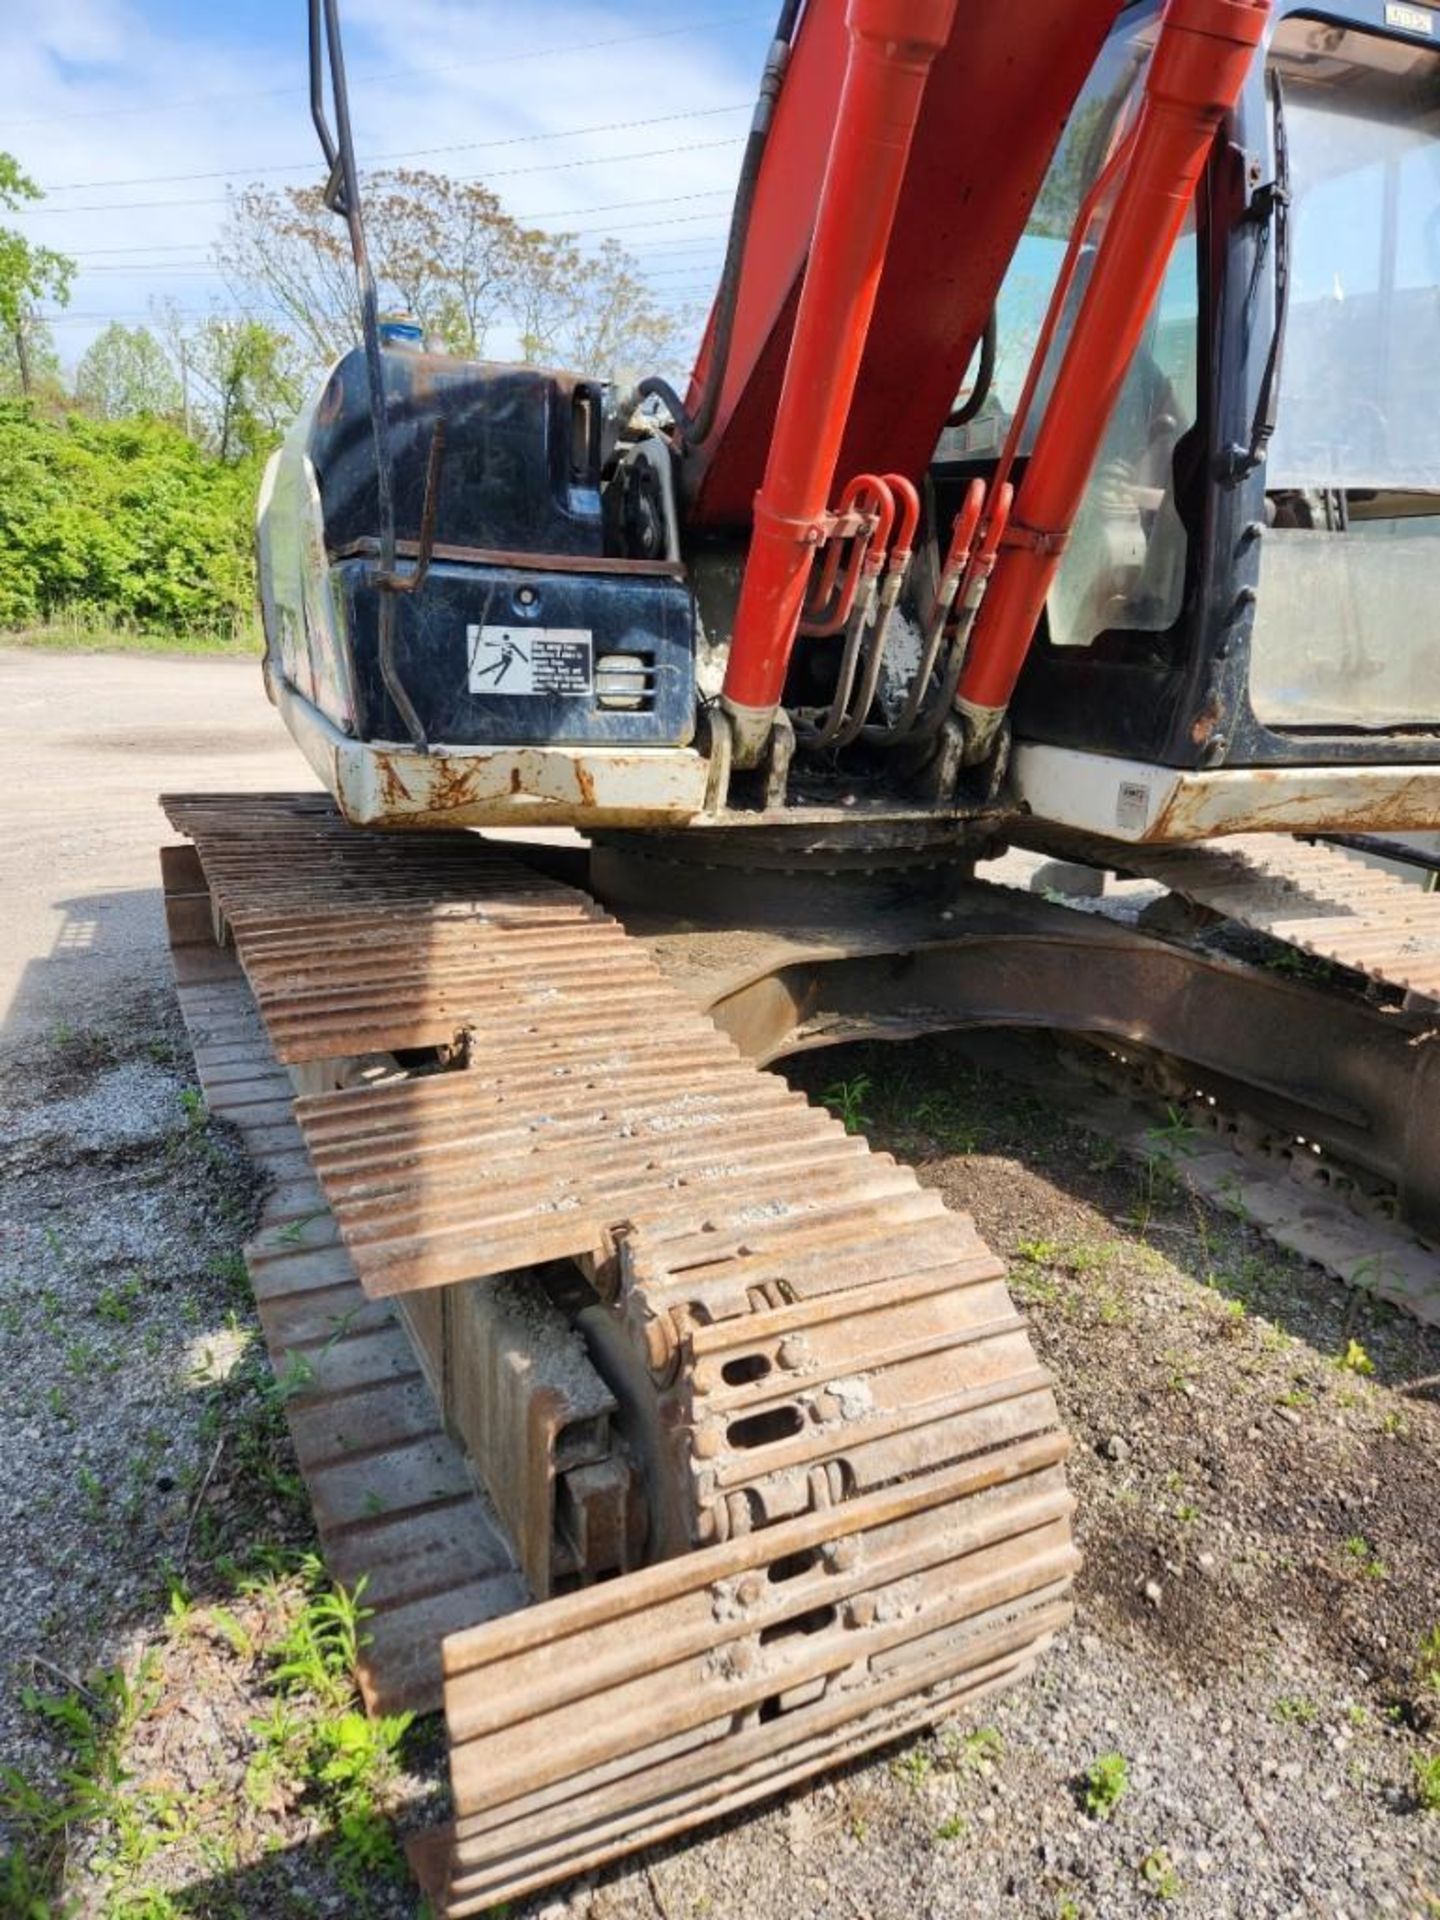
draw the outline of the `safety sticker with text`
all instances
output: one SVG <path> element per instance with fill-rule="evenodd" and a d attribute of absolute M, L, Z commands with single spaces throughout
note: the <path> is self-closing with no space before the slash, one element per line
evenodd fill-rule
<path fill-rule="evenodd" d="M 509 696 L 582 695 L 593 691 L 593 642 L 591 630 L 577 629 L 469 625 L 467 631 L 469 690 L 475 694 L 497 693 Z"/>

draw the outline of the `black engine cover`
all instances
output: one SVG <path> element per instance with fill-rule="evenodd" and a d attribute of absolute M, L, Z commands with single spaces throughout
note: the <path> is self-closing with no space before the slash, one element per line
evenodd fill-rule
<path fill-rule="evenodd" d="M 458 746 L 585 743 L 683 744 L 693 732 L 695 614 L 682 570 L 606 558 L 601 496 L 600 439 L 603 394 L 599 384 L 549 370 L 477 363 L 436 355 L 389 350 L 383 354 L 389 418 L 389 444 L 402 565 L 411 562 L 421 532 L 428 465 L 438 421 L 445 421 L 445 444 L 434 532 L 435 560 L 419 593 L 396 596 L 395 664 L 430 741 Z M 317 409 L 309 449 L 320 491 L 332 586 L 350 640 L 364 736 L 393 742 L 407 737 L 379 674 L 378 489 L 364 355 L 356 349 L 336 366 Z"/>

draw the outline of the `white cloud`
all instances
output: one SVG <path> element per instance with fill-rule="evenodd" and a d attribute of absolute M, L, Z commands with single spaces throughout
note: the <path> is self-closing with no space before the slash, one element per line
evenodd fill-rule
<path fill-rule="evenodd" d="M 643 257 L 658 292 L 703 299 L 721 249 L 747 111 L 715 112 L 749 102 L 768 35 L 765 1 L 692 0 L 690 18 L 733 20 L 729 32 L 668 32 L 674 14 L 540 0 L 524 9 L 468 0 L 348 0 L 345 10 L 355 127 L 361 157 L 456 147 L 412 161 L 460 176 L 491 178 L 507 207 L 538 222 L 586 229 L 586 244 L 616 232 Z M 68 320 L 56 333 L 72 361 L 109 317 L 142 317 L 156 296 L 196 311 L 227 300 L 222 283 L 203 270 L 223 217 L 226 179 L 241 185 L 263 168 L 296 162 L 296 170 L 264 176 L 278 186 L 319 177 L 305 94 L 303 6 L 296 0 L 289 44 L 248 40 L 237 8 L 189 7 L 183 27 L 161 26 L 141 0 L 0 0 L 7 78 L 0 142 L 50 193 L 44 206 L 23 218 L 24 231 L 81 262 Z M 698 116 L 563 138 L 538 137 L 674 114 Z M 213 174 L 221 178 L 129 185 L 153 175 Z M 613 202 L 655 201 L 626 211 Z"/>

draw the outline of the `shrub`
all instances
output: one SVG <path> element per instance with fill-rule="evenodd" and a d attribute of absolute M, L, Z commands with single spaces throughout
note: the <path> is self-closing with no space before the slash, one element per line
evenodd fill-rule
<path fill-rule="evenodd" d="M 27 626 L 79 607 L 117 625 L 168 631 L 229 632 L 251 616 L 255 596 L 251 520 L 259 476 L 258 458 L 227 465 L 203 451 L 172 422 L 143 417 L 105 423 L 74 412 L 46 419 L 24 403 L 0 404 L 0 626 Z"/>

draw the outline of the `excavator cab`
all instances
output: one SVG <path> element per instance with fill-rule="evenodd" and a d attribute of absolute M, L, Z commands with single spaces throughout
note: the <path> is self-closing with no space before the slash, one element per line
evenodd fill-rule
<path fill-rule="evenodd" d="M 355 823 L 753 829 L 850 816 L 873 834 L 920 817 L 960 846 L 1051 827 L 1103 840 L 1181 842 L 1246 830 L 1386 832 L 1440 825 L 1440 649 L 1433 644 L 1440 389 L 1428 336 L 1440 290 L 1440 61 L 1431 9 L 1358 0 L 1343 8 L 1212 0 L 1040 6 L 1021 41 L 1004 0 L 964 10 L 939 0 L 886 25 L 883 0 L 786 5 L 767 65 L 715 308 L 685 397 L 655 378 L 624 394 L 592 376 L 486 365 L 381 342 L 373 324 L 299 421 L 268 474 L 259 524 L 269 689 L 320 774 Z M 332 204 L 359 228 L 359 195 L 345 111 L 329 144 Z M 865 146 L 870 132 L 904 122 L 905 141 Z"/>
<path fill-rule="evenodd" d="M 1419 42 L 1421 9 L 1373 7 L 1363 24 L 1286 11 L 1247 79 L 1229 136 L 1217 146 L 1131 363 L 1015 697 L 1013 724 L 1021 791 L 1044 792 L 1046 809 L 1098 833 L 1126 825 L 1091 799 L 1080 754 L 1180 769 L 1318 769 L 1349 784 L 1368 827 L 1386 823 L 1389 782 L 1377 776 L 1372 813 L 1364 799 L 1368 767 L 1433 765 L 1440 750 L 1440 661 L 1435 608 L 1440 462 L 1440 378 L 1428 342 L 1440 302 L 1440 51 Z M 946 506 L 992 455 L 1022 377 L 1069 220 L 1142 73 L 1158 9 L 1135 8 L 1110 38 L 1070 121 L 997 303 L 996 379 L 976 419 L 942 438 L 934 485 Z M 1238 825 L 1262 827 L 1270 781 L 1255 779 Z M 1068 805 L 1058 791 L 1072 777 L 1077 791 Z"/>

